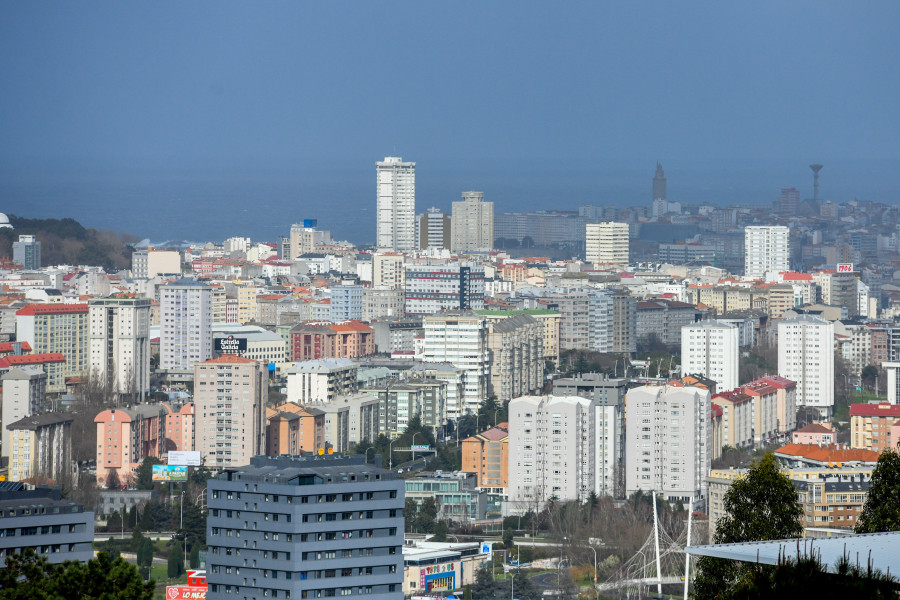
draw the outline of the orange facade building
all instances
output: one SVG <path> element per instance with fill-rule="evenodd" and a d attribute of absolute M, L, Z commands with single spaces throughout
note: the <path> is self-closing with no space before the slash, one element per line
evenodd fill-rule
<path fill-rule="evenodd" d="M 501 426 L 495 427 L 484 432 L 465 439 L 462 443 L 462 471 L 476 474 L 476 486 L 484 488 L 508 488 L 508 431 Z"/>

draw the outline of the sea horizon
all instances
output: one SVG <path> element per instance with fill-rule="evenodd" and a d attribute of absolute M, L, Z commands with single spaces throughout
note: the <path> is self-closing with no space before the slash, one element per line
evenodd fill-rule
<path fill-rule="evenodd" d="M 41 167 L 25 164 L 0 166 L 0 212 L 28 218 L 73 218 L 88 228 L 114 230 L 159 244 L 167 241 L 218 242 L 233 236 L 247 236 L 255 241 L 272 242 L 289 233 L 290 225 L 306 219 L 317 219 L 320 229 L 331 231 L 332 237 L 365 246 L 375 242 L 375 159 L 363 165 L 336 161 L 300 162 L 294 167 L 177 167 L 128 165 L 78 166 L 62 162 Z M 503 161 L 475 160 L 423 162 L 404 156 L 404 160 L 416 161 L 416 214 L 434 206 L 448 213 L 465 190 L 483 191 L 485 200 L 494 202 L 494 213 L 552 210 L 575 211 L 585 205 L 625 207 L 650 204 L 656 160 L 598 160 L 592 163 L 568 161 L 532 160 Z M 799 160 L 661 160 L 668 181 L 668 200 L 685 204 L 707 203 L 722 206 L 761 206 L 778 198 L 781 188 L 797 187 L 802 198 L 812 198 L 812 175 L 807 162 Z M 820 198 L 841 203 L 855 199 L 895 204 L 900 200 L 900 159 L 847 160 L 821 160 Z"/>

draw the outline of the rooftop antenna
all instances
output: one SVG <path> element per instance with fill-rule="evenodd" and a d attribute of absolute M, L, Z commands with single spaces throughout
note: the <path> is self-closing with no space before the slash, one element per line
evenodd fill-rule
<path fill-rule="evenodd" d="M 814 200 L 817 201 L 819 200 L 819 192 L 818 194 L 819 186 L 819 171 L 823 168 L 823 164 L 813 164 L 809 165 L 814 174 Z"/>

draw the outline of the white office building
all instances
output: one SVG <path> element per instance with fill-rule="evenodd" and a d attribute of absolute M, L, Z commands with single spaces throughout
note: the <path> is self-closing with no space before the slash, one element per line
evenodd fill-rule
<path fill-rule="evenodd" d="M 738 327 L 732 324 L 711 320 L 707 320 L 683 326 L 681 332 L 681 347 L 682 373 L 686 375 L 701 375 L 716 382 L 718 391 L 730 391 L 739 386 L 739 358 L 740 336 Z"/>
<path fill-rule="evenodd" d="M 429 363 L 448 363 L 461 370 L 463 383 L 461 396 L 457 399 L 448 393 L 447 410 L 447 417 L 453 419 L 467 413 L 476 413 L 481 402 L 487 397 L 490 377 L 490 351 L 488 341 L 488 326 L 486 318 L 471 311 L 446 310 L 424 318 L 424 350 L 423 361 Z"/>
<path fill-rule="evenodd" d="M 415 162 L 403 162 L 401 157 L 387 157 L 382 161 L 376 163 L 377 183 L 377 248 L 400 252 L 410 252 L 416 249 L 415 202 Z"/>
<path fill-rule="evenodd" d="M 119 394 L 145 394 L 150 392 L 150 345 L 149 332 L 151 313 L 151 300 L 146 298 L 109 297 L 89 300 L 89 356 L 91 373 L 101 382 L 108 383 L 113 392 Z"/>
<path fill-rule="evenodd" d="M 552 498 L 562 501 L 576 500 L 584 503 L 592 493 L 599 493 L 597 473 L 595 468 L 597 435 L 597 400 L 574 396 L 523 396 L 509 402 L 508 481 L 509 501 L 506 512 L 510 514 L 523 514 L 529 511 L 537 512 Z"/>
<path fill-rule="evenodd" d="M 208 285 L 193 279 L 184 278 L 160 288 L 160 367 L 164 370 L 182 372 L 192 372 L 195 364 L 209 360 L 212 356 L 213 350 L 212 319 L 212 288 Z"/>
<path fill-rule="evenodd" d="M 745 231 L 745 276 L 752 278 L 765 278 L 767 273 L 776 273 L 788 271 L 790 264 L 790 229 L 785 226 L 746 226 Z"/>
<path fill-rule="evenodd" d="M 586 249 L 586 262 L 593 264 L 595 268 L 599 265 L 609 265 L 623 267 L 629 265 L 629 227 L 627 223 L 607 222 L 603 223 L 590 223 L 586 225 L 585 237 Z"/>
<path fill-rule="evenodd" d="M 694 500 L 696 507 L 702 505 L 707 495 L 706 478 L 709 472 L 711 458 L 710 391 L 697 387 L 645 386 L 627 391 L 625 474 L 626 496 L 639 490 L 646 493 L 655 492 L 670 502 Z"/>
<path fill-rule="evenodd" d="M 831 418 L 834 406 L 834 323 L 812 315 L 800 315 L 791 319 L 780 321 L 778 325 L 778 367 L 779 375 L 797 383 L 797 406 L 807 406 L 817 409 L 822 418 Z"/>
<path fill-rule="evenodd" d="M 463 201 L 453 202 L 451 220 L 451 251 L 459 252 L 489 251 L 493 246 L 493 237 L 494 223 L 492 202 L 484 202 L 484 192 L 469 191 L 462 194 Z"/>

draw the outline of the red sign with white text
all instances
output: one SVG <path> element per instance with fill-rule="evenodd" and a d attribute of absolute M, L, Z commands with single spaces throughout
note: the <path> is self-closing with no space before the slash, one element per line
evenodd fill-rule
<path fill-rule="evenodd" d="M 166 591 L 166 600 L 205 600 L 206 597 L 207 587 L 191 586 L 180 585 L 178 586 L 167 586 Z"/>
<path fill-rule="evenodd" d="M 836 272 L 841 273 L 853 273 L 853 263 L 848 263 L 850 264 L 844 263 L 846 264 L 836 264 Z"/>

